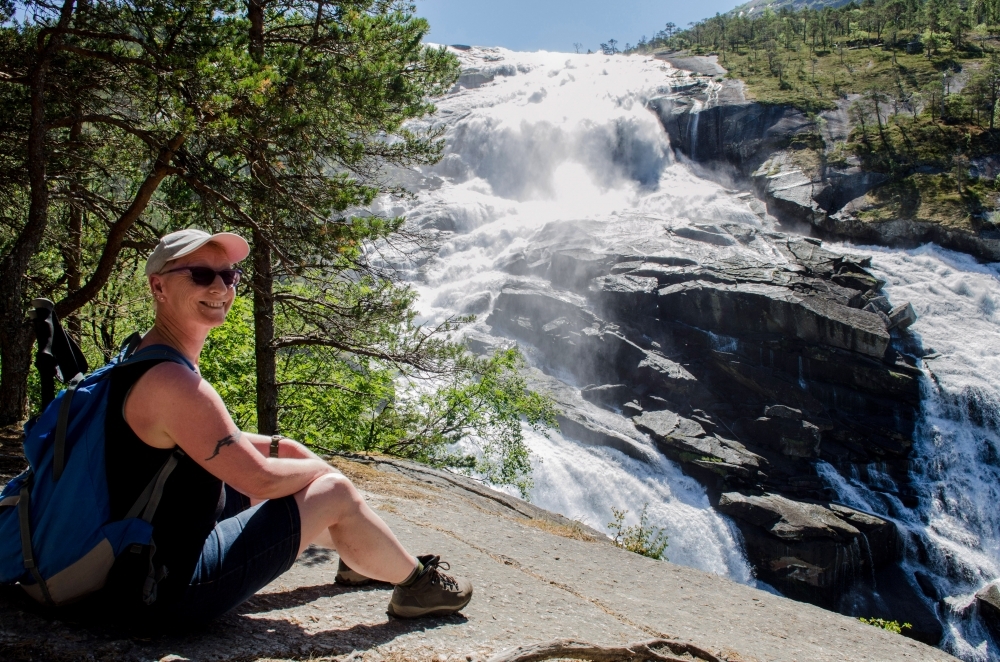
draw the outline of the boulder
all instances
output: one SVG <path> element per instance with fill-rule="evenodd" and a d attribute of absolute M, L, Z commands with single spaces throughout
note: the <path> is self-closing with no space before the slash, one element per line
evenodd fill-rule
<path fill-rule="evenodd" d="M 696 473 L 707 471 L 720 477 L 727 483 L 751 485 L 763 478 L 761 474 L 767 463 L 762 457 L 751 452 L 738 442 L 707 433 L 700 423 L 667 410 L 644 412 L 632 419 L 636 429 L 649 435 L 664 454 L 685 466 L 689 470 L 694 468 Z"/>
<path fill-rule="evenodd" d="M 792 543 L 818 539 L 842 543 L 848 543 L 860 536 L 860 530 L 842 519 L 833 511 L 823 505 L 794 501 L 778 495 L 770 494 L 748 496 L 738 493 L 725 493 L 719 499 L 718 510 L 738 520 L 763 529 L 777 539 Z"/>
<path fill-rule="evenodd" d="M 988 585 L 976 593 L 975 599 L 979 617 L 982 622 L 990 632 L 995 640 L 1000 641 L 1000 582 L 995 582 Z"/>
<path fill-rule="evenodd" d="M 748 558 L 755 569 L 757 576 L 790 597 L 833 609 L 839 597 L 862 576 L 871 576 L 876 559 L 864 550 L 864 534 L 856 525 L 825 505 L 795 501 L 776 494 L 747 495 L 730 492 L 721 495 L 716 509 L 735 520 L 744 536 Z M 863 526 L 875 528 L 875 523 L 864 520 Z M 877 562 L 885 563 L 881 557 Z"/>
<path fill-rule="evenodd" d="M 890 329 L 904 330 L 913 324 L 917 319 L 917 314 L 910 303 L 904 303 L 891 309 L 888 315 Z"/>
<path fill-rule="evenodd" d="M 696 281 L 665 287 L 659 291 L 659 308 L 662 316 L 700 328 L 735 336 L 763 333 L 795 338 L 849 350 L 881 359 L 889 344 L 890 336 L 881 319 L 875 314 L 848 307 L 818 296 L 801 295 L 784 287 L 752 283 L 724 284 Z"/>
<path fill-rule="evenodd" d="M 816 181 L 792 163 L 788 152 L 778 152 L 766 161 L 751 175 L 760 197 L 765 200 L 769 213 L 786 223 L 792 220 L 812 225 L 822 221 L 826 213 L 816 199 L 828 187 L 820 181 Z"/>

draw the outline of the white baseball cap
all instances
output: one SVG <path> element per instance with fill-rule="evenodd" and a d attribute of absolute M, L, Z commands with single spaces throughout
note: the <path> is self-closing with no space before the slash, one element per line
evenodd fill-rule
<path fill-rule="evenodd" d="M 225 252 L 230 262 L 234 264 L 243 260 L 249 255 L 250 249 L 247 241 L 242 237 L 233 233 L 224 232 L 211 235 L 201 230 L 190 228 L 168 234 L 162 237 L 154 250 L 147 259 L 145 270 L 147 276 L 160 272 L 168 262 L 189 254 L 209 243 L 214 243 L 220 246 Z"/>

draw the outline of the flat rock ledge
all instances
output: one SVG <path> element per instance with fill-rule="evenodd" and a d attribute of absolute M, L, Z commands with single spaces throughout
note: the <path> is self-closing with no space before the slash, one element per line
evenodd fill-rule
<path fill-rule="evenodd" d="M 249 660 L 484 661 L 505 651 L 561 639 L 608 647 L 659 639 L 688 644 L 726 662 L 885 660 L 955 660 L 945 652 L 840 615 L 735 583 L 713 575 L 619 550 L 595 531 L 459 476 L 393 460 L 362 458 L 358 461 L 333 460 L 362 490 L 368 500 L 412 551 L 438 553 L 475 583 L 475 598 L 461 616 L 411 621 L 389 619 L 384 611 L 392 589 L 385 584 L 350 589 L 334 584 L 337 554 L 313 547 L 289 571 L 234 612 L 195 634 L 137 638 L 97 626 L 49 618 L 27 605 L 14 589 L 0 594 L 0 658 L 8 662 L 80 660 L 115 661 Z"/>

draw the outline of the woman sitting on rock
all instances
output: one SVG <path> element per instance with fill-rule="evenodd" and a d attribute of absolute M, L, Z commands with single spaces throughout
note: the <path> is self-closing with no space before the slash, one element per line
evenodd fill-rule
<path fill-rule="evenodd" d="M 223 324 L 233 303 L 241 272 L 233 266 L 249 255 L 248 242 L 233 233 L 208 234 L 191 228 L 164 236 L 148 259 L 145 269 L 155 304 L 155 323 L 136 349 L 165 344 L 185 356 L 195 369 L 168 360 L 141 362 L 113 371 L 106 425 L 106 461 L 113 519 L 121 519 L 168 457 L 179 447 L 184 455 L 168 480 L 153 522 L 155 553 L 140 561 L 127 552 L 117 559 L 104 594 L 157 622 L 203 623 L 236 607 L 287 570 L 311 543 L 337 550 L 342 562 L 336 579 L 342 583 L 364 583 L 370 578 L 396 585 L 387 609 L 390 615 L 407 618 L 458 612 L 472 600 L 471 583 L 442 573 L 438 556 L 411 556 L 347 478 L 296 441 L 239 431 L 216 391 L 197 372 L 199 357 L 209 331 Z M 157 573 L 156 600 L 150 605 L 136 604 L 151 561 Z"/>

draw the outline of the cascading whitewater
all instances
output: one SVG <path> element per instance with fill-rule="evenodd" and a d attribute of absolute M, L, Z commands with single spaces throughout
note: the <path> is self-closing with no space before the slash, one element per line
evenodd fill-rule
<path fill-rule="evenodd" d="M 907 552 L 904 564 L 918 580 L 920 587 L 946 624 L 942 647 L 963 659 L 994 662 L 1000 658 L 974 614 L 974 592 L 1000 575 L 1000 434 L 1000 317 L 997 313 L 999 271 L 995 265 L 981 265 L 968 256 L 931 246 L 913 250 L 867 249 L 891 296 L 911 301 L 921 318 L 911 329 L 931 354 L 925 362 L 921 419 L 916 430 L 910 480 L 920 504 L 916 509 L 906 508 L 894 494 L 898 489 L 893 480 L 875 464 L 844 478 L 828 464 L 820 465 L 820 473 L 846 504 L 893 519 L 903 534 Z"/>
<path fill-rule="evenodd" d="M 514 53 L 501 49 L 456 50 L 466 69 L 461 84 L 441 102 L 435 121 L 445 125 L 447 145 L 441 164 L 400 175 L 415 194 L 412 200 L 383 204 L 382 213 L 403 215 L 435 239 L 436 255 L 410 273 L 425 320 L 436 320 L 457 314 L 478 314 L 483 321 L 500 291 L 513 277 L 499 268 L 506 258 L 529 247 L 538 230 L 552 221 L 576 221 L 602 224 L 608 237 L 620 242 L 675 223 L 727 221 L 762 226 L 742 196 L 696 174 L 687 164 L 677 163 L 658 119 L 645 108 L 648 101 L 684 84 L 686 75 L 652 58 L 544 53 Z M 871 250 L 893 298 L 912 301 L 921 317 L 913 329 L 927 347 L 935 347 L 942 357 L 928 362 L 923 411 L 913 458 L 913 487 L 918 490 L 919 508 L 910 511 L 893 495 L 892 479 L 873 466 L 855 476 L 842 477 L 832 466 L 820 464 L 819 472 L 847 504 L 892 518 L 905 534 L 908 570 L 922 573 L 922 590 L 944 599 L 945 647 L 968 660 L 997 659 L 966 609 L 976 588 L 1000 574 L 998 491 L 1000 372 L 1000 331 L 994 318 L 997 271 L 945 251 L 927 248 L 915 251 Z M 527 437 L 535 457 L 533 502 L 603 530 L 614 507 L 630 509 L 630 521 L 647 503 L 650 523 L 668 530 L 670 560 L 753 583 L 733 525 L 711 509 L 703 489 L 666 458 L 644 464 L 610 448 L 585 447 L 555 431 L 547 438 L 532 434 Z M 525 347 L 530 362 L 542 363 L 537 349 Z M 585 403 L 595 416 L 618 416 Z M 731 341 L 721 336 L 715 339 L 720 347 Z M 555 375 L 576 388 L 569 376 Z M 640 433 L 635 442 L 650 444 Z"/>
<path fill-rule="evenodd" d="M 405 216 L 425 232 L 438 233 L 437 256 L 411 274 L 425 319 L 440 319 L 457 314 L 485 313 L 510 276 L 497 267 L 504 257 L 525 247 L 533 234 L 549 221 L 591 219 L 617 226 L 625 215 L 639 212 L 673 219 L 681 215 L 759 223 L 759 219 L 739 200 L 714 183 L 698 178 L 674 159 L 669 140 L 656 117 L 644 107 L 650 97 L 670 93 L 671 85 L 687 76 L 654 59 L 539 53 L 514 53 L 501 49 L 456 50 L 464 65 L 463 84 L 440 102 L 436 120 L 446 125 L 446 151 L 439 165 L 403 175 L 416 200 L 377 211 Z M 656 467 L 638 462 L 613 449 L 582 446 L 554 430 L 547 438 L 528 431 L 527 439 L 534 458 L 532 502 L 606 531 L 612 507 L 629 509 L 628 523 L 633 523 L 645 505 L 650 523 L 668 532 L 670 560 L 747 583 L 755 583 L 731 523 L 711 508 L 703 488 L 655 450 Z M 582 401 L 594 416 L 619 417 Z"/>

